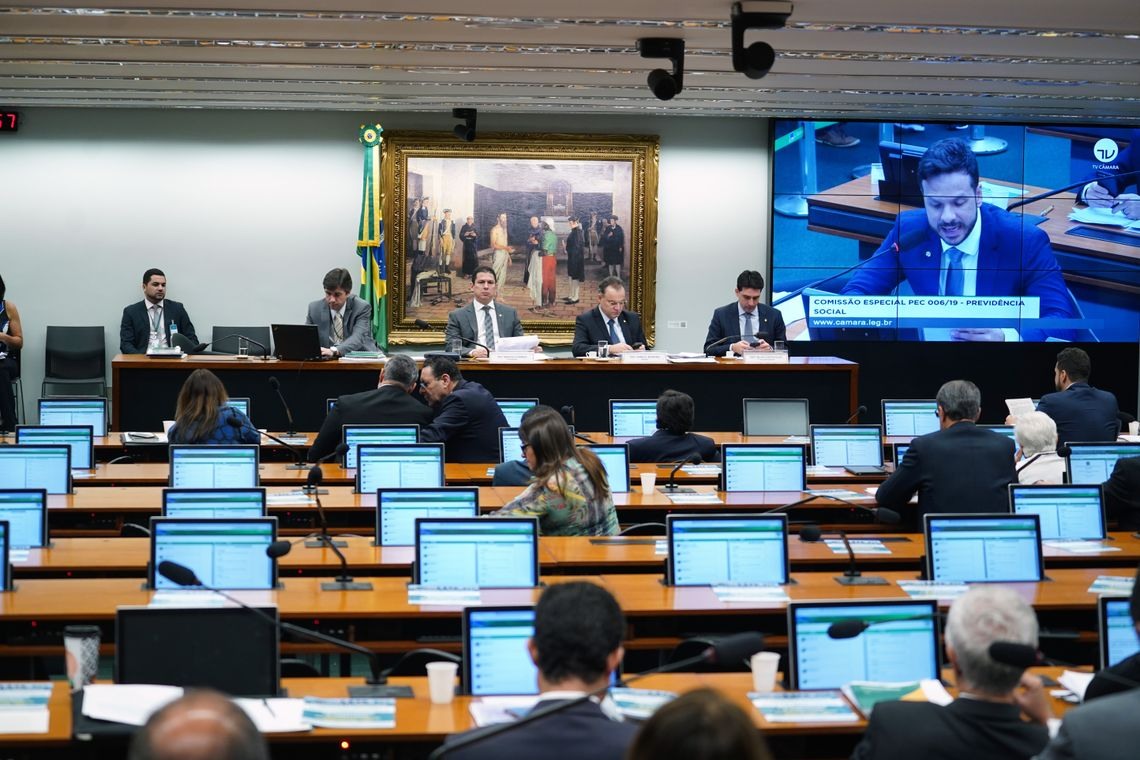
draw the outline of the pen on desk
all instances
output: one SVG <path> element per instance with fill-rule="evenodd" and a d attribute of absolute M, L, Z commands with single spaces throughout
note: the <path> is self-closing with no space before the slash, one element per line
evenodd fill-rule
<path fill-rule="evenodd" d="M 1054 205 L 1050 205 L 1044 209 L 1041 213 L 1042 216 L 1048 216 L 1054 209 Z"/>
<path fill-rule="evenodd" d="M 276 718 L 276 715 L 269 702 L 267 698 L 263 698 L 263 703 L 266 709 L 272 717 Z"/>

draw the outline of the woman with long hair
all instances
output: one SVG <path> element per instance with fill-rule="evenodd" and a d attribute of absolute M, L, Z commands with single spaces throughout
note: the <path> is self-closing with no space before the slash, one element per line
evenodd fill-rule
<path fill-rule="evenodd" d="M 541 535 L 564 536 L 581 536 L 616 535 L 620 530 L 604 466 L 591 450 L 575 448 L 569 428 L 560 413 L 550 407 L 541 405 L 533 408 L 522 420 L 519 433 L 524 455 L 534 477 L 524 492 L 493 514 L 501 516 L 534 516 L 539 518 L 539 527 Z"/>
<path fill-rule="evenodd" d="M 198 369 L 191 373 L 180 390 L 176 405 L 175 422 L 168 431 L 169 443 L 188 444 L 212 444 L 259 443 L 260 435 L 246 416 L 235 408 L 228 405 L 229 397 L 221 381 L 210 370 Z"/>
<path fill-rule="evenodd" d="M 22 325 L 18 309 L 14 304 L 6 300 L 6 286 L 0 276 L 0 431 L 10 431 L 15 429 L 17 418 L 12 384 L 16 375 L 17 365 L 13 352 L 21 350 L 23 344 Z"/>

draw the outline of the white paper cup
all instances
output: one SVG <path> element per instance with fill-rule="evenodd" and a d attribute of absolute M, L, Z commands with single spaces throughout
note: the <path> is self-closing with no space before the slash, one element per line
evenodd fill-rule
<path fill-rule="evenodd" d="M 1140 421 L 1133 421 L 1128 424 L 1129 435 L 1134 436 L 1140 435 Z"/>
<path fill-rule="evenodd" d="M 651 472 L 642 472 L 640 475 L 641 488 L 643 494 L 649 494 L 654 491 L 657 475 L 655 471 Z"/>
<path fill-rule="evenodd" d="M 444 661 L 426 663 L 430 700 L 432 704 L 450 704 L 455 696 L 455 683 L 458 667 L 457 663 Z"/>
<path fill-rule="evenodd" d="M 753 679 L 753 690 L 757 692 L 770 692 L 774 690 L 780 657 L 777 652 L 761 652 L 752 656 L 750 663 Z"/>
<path fill-rule="evenodd" d="M 176 422 L 173 420 L 163 420 L 162 422 L 163 426 L 163 430 L 164 434 L 168 434 L 171 427 Z"/>

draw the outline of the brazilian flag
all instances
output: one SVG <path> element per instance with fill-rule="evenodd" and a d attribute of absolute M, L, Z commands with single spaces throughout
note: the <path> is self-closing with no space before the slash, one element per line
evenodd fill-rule
<path fill-rule="evenodd" d="M 365 150 L 362 202 L 357 243 L 357 253 L 361 262 L 360 285 L 360 297 L 372 306 L 372 334 L 380 349 L 387 350 L 388 331 L 386 308 L 387 276 L 382 213 L 381 162 L 382 127 L 378 124 L 370 125 L 361 125 L 358 138 Z"/>

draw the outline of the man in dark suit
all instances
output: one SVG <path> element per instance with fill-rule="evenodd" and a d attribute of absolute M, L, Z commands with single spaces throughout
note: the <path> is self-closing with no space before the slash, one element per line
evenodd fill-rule
<path fill-rule="evenodd" d="M 1097 673 L 1087 687 L 1083 697 L 1084 702 L 1140 687 L 1140 653 L 1129 656 Z M 1133 626 L 1140 637 L 1140 569 L 1138 569 L 1129 602 L 1129 611 Z"/>
<path fill-rule="evenodd" d="M 620 607 L 611 594 L 599 585 L 583 581 L 551 585 L 542 594 L 535 607 L 534 634 L 527 647 L 538 670 L 539 703 L 534 709 L 547 709 L 604 689 L 624 655 L 622 641 L 625 625 Z M 498 760 L 502 758 L 534 758 L 540 760 L 568 760 L 588 757 L 592 760 L 622 760 L 636 733 L 636 726 L 616 720 L 595 700 L 586 700 L 555 714 L 446 754 L 454 760 Z M 457 744 L 480 733 L 480 728 L 470 733 L 448 738 L 446 745 Z"/>
<path fill-rule="evenodd" d="M 517 310 L 495 300 L 497 295 L 497 282 L 493 268 L 487 266 L 478 266 L 472 276 L 472 302 L 449 313 L 444 335 L 446 344 L 459 339 L 481 343 L 494 350 L 498 339 L 504 337 L 518 337 L 524 334 Z M 489 353 L 481 346 L 473 346 L 465 342 L 459 353 L 472 358 L 485 358 Z"/>
<path fill-rule="evenodd" d="M 163 347 L 171 346 L 171 324 L 176 325 L 176 332 L 195 344 L 198 342 L 194 327 L 182 303 L 166 299 L 167 280 L 162 270 L 152 267 L 144 273 L 142 283 L 144 299 L 124 308 L 120 328 L 120 354 L 144 354 L 152 344 Z"/>
<path fill-rule="evenodd" d="M 447 462 L 489 462 L 497 459 L 499 427 L 509 427 L 506 418 L 491 393 L 479 383 L 464 380 L 456 363 L 444 357 L 435 356 L 425 360 L 420 377 L 421 393 L 435 410 L 433 421 L 421 431 L 421 442 L 445 442 L 445 458 Z"/>
<path fill-rule="evenodd" d="M 917 171 L 923 193 L 924 209 L 902 212 L 879 250 L 856 271 L 841 293 L 853 295 L 888 295 L 905 279 L 915 295 L 974 296 L 1030 296 L 1039 298 L 1039 317 L 1074 317 L 1071 299 L 1047 235 L 1028 219 L 983 202 L 977 160 L 972 150 L 959 138 L 947 138 L 934 143 L 921 157 Z M 951 329 L 952 340 L 975 341 L 1003 341 L 1006 334 L 1001 328 L 983 327 Z M 1043 340 L 1047 334 L 1039 328 L 1022 329 L 1021 339 Z M 1050 336 L 1071 338 L 1071 331 L 1049 330 Z"/>
<path fill-rule="evenodd" d="M 771 349 L 774 341 L 786 341 L 786 332 L 782 314 L 777 310 L 759 301 L 765 285 L 764 278 L 758 271 L 745 270 L 738 276 L 735 291 L 737 302 L 716 309 L 713 314 L 704 344 L 705 355 L 720 356 L 730 350 L 737 355 L 750 348 Z"/>
<path fill-rule="evenodd" d="M 353 351 L 379 351 L 372 335 L 372 306 L 352 293 L 351 275 L 346 269 L 336 268 L 328 272 L 323 279 L 325 298 L 309 303 L 305 324 L 315 324 L 318 328 L 322 357 L 338 357 Z"/>
<path fill-rule="evenodd" d="M 1128 187 L 1140 188 L 1140 175 L 1135 173 L 1140 171 L 1140 129 L 1132 130 L 1129 136 L 1129 145 L 1119 152 L 1118 156 L 1106 162 L 1116 167 L 1106 173 L 1113 175 L 1132 173 L 1131 176 L 1119 178 L 1112 176 L 1098 178 L 1084 187 L 1080 193 L 1080 198 L 1091 207 L 1096 207 L 1117 210 L 1129 219 L 1140 219 L 1140 194 L 1125 192 Z"/>
<path fill-rule="evenodd" d="M 1118 460 L 1109 479 L 1104 486 L 1105 504 L 1108 517 L 1117 519 L 1120 530 L 1140 530 L 1140 457 L 1126 457 Z"/>
<path fill-rule="evenodd" d="M 1016 480 L 1013 442 L 1005 436 L 976 426 L 975 422 L 980 414 L 981 393 L 975 384 L 964 380 L 956 380 L 943 384 L 936 397 L 940 427 L 938 431 L 914 438 L 897 469 L 877 490 L 876 499 L 879 506 L 903 511 L 913 495 L 918 491 L 918 505 L 914 522 L 920 525 L 924 514 L 934 512 L 961 513 L 1001 513 L 1009 511 L 1007 486 Z"/>
<path fill-rule="evenodd" d="M 865 733 L 852 755 L 852 760 L 912 760 L 916 758 L 969 758 L 973 760 L 1027 760 L 1045 747 L 1050 737 L 1046 724 L 1051 715 L 1040 677 L 1025 675 L 1023 669 L 995 662 L 988 654 L 989 645 L 999 640 L 1037 647 L 1039 626 L 1032 608 L 1011 588 L 995 585 L 974 587 L 952 603 L 947 620 L 944 643 L 960 696 L 946 707 L 927 702 L 890 701 L 876 704 Z M 1023 710 L 1032 720 L 1028 722 L 1021 719 Z"/>
<path fill-rule="evenodd" d="M 634 439 L 628 442 L 630 461 L 639 463 L 660 462 L 675 462 L 697 453 L 705 463 L 719 461 L 719 449 L 711 438 L 690 432 L 693 428 L 695 409 L 693 399 L 687 394 L 673 390 L 665 390 L 657 400 L 657 429 L 652 436 Z"/>
<path fill-rule="evenodd" d="M 1099 699 L 1066 712 L 1057 734 L 1035 760 L 1134 760 L 1140 740 L 1140 723 L 1135 719 L 1140 713 L 1140 689 L 1133 689 L 1128 691 Z"/>
<path fill-rule="evenodd" d="M 618 354 L 632 350 L 644 350 L 647 345 L 639 314 L 626 310 L 626 290 L 620 278 L 611 276 L 599 281 L 598 306 L 581 314 L 576 318 L 572 352 L 575 357 L 585 356 L 588 352 L 596 350 L 599 341 L 607 341 L 610 354 Z"/>
<path fill-rule="evenodd" d="M 1091 372 L 1091 361 L 1088 353 L 1078 347 L 1064 348 L 1057 356 L 1054 379 L 1057 392 L 1043 396 L 1038 403 L 1037 410 L 1045 413 L 1056 422 L 1058 434 L 1058 444 L 1073 442 L 1111 442 L 1116 440 L 1120 426 L 1118 402 L 1112 393 L 1091 387 L 1088 382 Z"/>
<path fill-rule="evenodd" d="M 338 397 L 336 403 L 327 415 L 318 434 L 308 452 L 308 461 L 315 462 L 333 452 L 343 439 L 342 426 L 348 424 L 394 425 L 417 424 L 422 429 L 431 423 L 433 416 L 431 409 L 410 395 L 415 389 L 418 374 L 415 362 L 408 356 L 401 354 L 390 356 L 381 374 L 378 387 L 373 390 Z"/>

